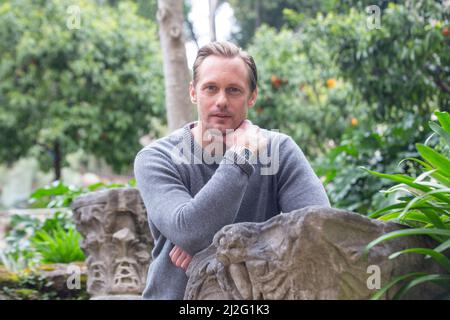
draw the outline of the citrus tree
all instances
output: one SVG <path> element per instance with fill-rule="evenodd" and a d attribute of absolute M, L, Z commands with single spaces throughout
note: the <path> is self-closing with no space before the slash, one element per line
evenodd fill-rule
<path fill-rule="evenodd" d="M 0 107 L 0 162 L 12 163 L 21 157 L 31 155 L 38 158 L 43 169 L 54 168 L 55 178 L 59 178 L 66 154 L 80 150 L 104 160 L 117 171 L 129 168 L 136 153 L 140 147 L 138 140 L 144 134 L 156 131 L 150 125 L 155 118 L 164 119 L 161 57 L 154 24 L 136 14 L 137 5 L 123 1 L 115 8 L 99 5 L 89 1 L 78 1 L 74 7 L 73 2 L 64 0 L 42 1 L 25 1 L 11 0 L 0 4 Z"/>
<path fill-rule="evenodd" d="M 314 157 L 325 153 L 336 143 L 335 139 L 341 136 L 347 127 L 356 125 L 355 120 L 362 111 L 364 105 L 360 104 L 355 108 L 356 103 L 351 101 L 361 101 L 349 82 L 338 78 L 339 70 L 333 63 L 327 44 L 319 39 L 313 39 L 314 34 L 306 32 L 298 32 L 288 29 L 283 29 L 279 32 L 274 28 L 263 25 L 257 32 L 252 44 L 248 49 L 253 56 L 258 67 L 259 79 L 259 97 L 255 106 L 251 111 L 250 116 L 260 126 L 271 129 L 277 129 L 292 136 L 295 140 L 309 156 Z"/>
<path fill-rule="evenodd" d="M 318 35 L 326 38 L 341 78 L 350 82 L 359 93 L 366 105 L 366 113 L 359 121 L 359 125 L 348 129 L 337 146 L 319 161 L 320 173 L 327 176 L 327 188 L 333 202 L 336 206 L 367 213 L 382 205 L 386 205 L 392 200 L 379 196 L 378 190 L 387 186 L 388 182 L 378 180 L 363 171 L 355 169 L 360 165 L 370 165 L 374 170 L 404 173 L 414 175 L 419 173 L 417 165 L 410 161 L 402 162 L 402 166 L 397 166 L 401 159 L 418 155 L 414 143 L 425 139 L 431 112 L 438 109 L 449 111 L 450 94 L 447 89 L 450 79 L 449 57 L 447 52 L 450 41 L 448 30 L 449 9 L 437 1 L 428 0 L 417 2 L 407 2 L 403 5 L 390 3 L 382 13 L 380 29 L 367 27 L 367 12 L 351 10 L 345 15 L 330 14 L 317 19 L 315 29 Z"/>
<path fill-rule="evenodd" d="M 446 88 L 450 82 L 449 57 L 446 50 L 449 44 L 448 9 L 438 1 L 426 0 L 399 4 L 383 1 L 377 1 L 381 11 L 381 29 L 374 28 L 368 21 L 370 15 L 362 4 L 353 6 L 351 2 L 325 14 L 318 14 L 313 17 L 290 10 L 284 10 L 287 27 L 280 31 L 264 26 L 258 29 L 249 50 L 255 57 L 260 75 L 260 97 L 251 115 L 255 122 L 265 127 L 276 128 L 293 136 L 310 158 L 317 173 L 323 178 L 333 206 L 366 213 L 390 201 L 379 195 L 377 191 L 389 184 L 385 181 L 381 181 L 356 167 L 369 164 L 375 170 L 417 174 L 417 165 L 407 161 L 400 167 L 396 167 L 402 158 L 418 155 L 414 143 L 425 139 L 431 111 L 438 109 L 448 110 L 450 98 Z"/>

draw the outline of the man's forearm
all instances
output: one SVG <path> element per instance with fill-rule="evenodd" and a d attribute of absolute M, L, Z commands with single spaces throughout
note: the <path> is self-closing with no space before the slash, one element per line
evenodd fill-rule
<path fill-rule="evenodd" d="M 192 198 L 187 189 L 182 183 L 174 170 L 167 169 L 167 162 L 160 158 L 151 157 L 147 159 L 143 158 L 135 163 L 136 176 L 137 184 L 146 205 L 151 221 L 165 237 L 191 255 L 205 248 L 210 244 L 215 233 L 224 226 L 233 223 L 239 209 L 248 184 L 249 175 L 255 170 L 248 162 L 243 165 L 237 164 L 229 164 L 234 160 L 235 152 L 229 151 L 211 178 L 197 194 Z"/>

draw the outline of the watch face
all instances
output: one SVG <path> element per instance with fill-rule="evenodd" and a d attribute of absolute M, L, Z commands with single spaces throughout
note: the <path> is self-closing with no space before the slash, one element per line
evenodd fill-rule
<path fill-rule="evenodd" d="M 244 151 L 244 157 L 247 159 L 245 160 L 249 160 L 252 154 L 252 152 L 247 148 L 245 148 Z"/>
<path fill-rule="evenodd" d="M 243 146 L 235 146 L 234 149 L 236 155 L 235 156 L 235 160 L 237 159 L 236 157 L 239 156 L 243 158 L 248 162 L 252 156 L 253 154 L 253 152 L 249 149 Z"/>

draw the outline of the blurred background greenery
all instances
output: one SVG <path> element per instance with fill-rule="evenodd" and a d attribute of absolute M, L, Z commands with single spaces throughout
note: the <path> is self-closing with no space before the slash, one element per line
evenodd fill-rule
<path fill-rule="evenodd" d="M 434 110 L 448 111 L 450 90 L 448 7 L 443 1 L 384 1 L 286 0 L 241 2 L 230 0 L 218 2 L 218 7 L 228 5 L 234 12 L 234 27 L 229 39 L 238 43 L 253 55 L 258 65 L 260 97 L 249 115 L 256 124 L 269 129 L 277 129 L 292 136 L 304 151 L 323 181 L 333 205 L 365 214 L 390 200 L 377 193 L 386 184 L 356 167 L 362 164 L 378 171 L 414 172 L 414 165 L 407 161 L 397 167 L 401 158 L 417 155 L 413 143 L 426 139 L 428 122 Z M 24 157 L 36 159 L 40 170 L 53 172 L 52 179 L 62 179 L 62 169 L 70 166 L 68 159 L 75 154 L 79 163 L 86 165 L 90 156 L 109 168 L 111 173 L 131 178 L 133 157 L 141 147 L 142 137 L 153 139 L 166 134 L 166 121 L 161 51 L 158 38 L 157 1 L 77 1 L 82 10 L 82 27 L 73 31 L 66 26 L 67 10 L 73 1 L 11 1 L 2 1 L 0 8 L 0 162 L 9 167 Z M 187 42 L 195 38 L 190 1 L 184 1 L 185 31 Z M 364 8 L 369 5 L 378 5 L 381 11 L 380 28 L 369 28 L 371 13 Z M 35 183 L 32 188 L 43 186 Z"/>
<path fill-rule="evenodd" d="M 248 1 L 226 0 L 209 1 L 181 0 L 183 8 L 183 23 L 187 49 L 193 46 L 195 51 L 205 41 L 200 39 L 205 30 L 197 24 L 199 16 L 194 14 L 194 5 L 208 7 L 214 16 L 225 7 L 233 16 L 225 22 L 229 40 L 239 44 L 255 58 L 259 74 L 259 99 L 248 115 L 254 123 L 267 129 L 277 129 L 291 136 L 303 150 L 324 184 L 333 206 L 376 217 L 383 216 L 387 220 L 403 216 L 406 226 L 417 226 L 417 212 L 413 210 L 409 216 L 391 209 L 407 207 L 416 198 L 400 198 L 397 192 L 382 192 L 398 181 L 395 175 L 381 177 L 373 172 L 385 172 L 415 178 L 431 170 L 443 170 L 440 191 L 446 200 L 449 173 L 445 169 L 449 155 L 447 136 L 450 131 L 442 112 L 450 110 L 450 31 L 449 26 L 450 0 L 391 1 L 383 0 L 256 0 Z M 66 209 L 75 196 L 100 188 L 135 185 L 132 177 L 134 157 L 144 144 L 169 133 L 165 102 L 163 59 L 167 54 L 161 48 L 158 30 L 158 0 L 123 1 L 119 0 L 38 0 L 34 1 L 0 0 L 0 209 L 23 208 L 54 208 L 54 215 L 40 220 L 24 215 L 12 215 L 0 262 L 15 272 L 40 263 L 77 261 L 85 259 L 77 244 L 80 238 Z M 440 229 L 438 254 L 448 248 L 448 202 L 436 204 L 433 215 L 425 210 L 419 227 Z M 414 159 L 422 156 L 415 144 L 427 141 L 445 159 L 423 165 Z M 72 29 L 67 20 L 74 6 L 80 9 L 81 25 Z M 436 115 L 440 115 L 442 129 L 436 131 L 436 124 Z M 378 21 L 368 6 L 379 9 Z M 440 135 L 427 139 L 433 130 Z"/>

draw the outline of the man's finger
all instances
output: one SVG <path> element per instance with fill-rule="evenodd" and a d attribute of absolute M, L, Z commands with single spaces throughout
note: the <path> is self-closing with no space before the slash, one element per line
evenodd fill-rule
<path fill-rule="evenodd" d="M 173 264 L 175 264 L 175 263 L 178 258 L 178 254 L 176 252 L 171 255 L 173 256 L 170 256 L 170 258 Z"/>
<path fill-rule="evenodd" d="M 182 251 L 178 257 L 175 264 L 177 267 L 181 267 L 182 263 L 187 256 L 187 253 L 183 251 Z"/>
<path fill-rule="evenodd" d="M 183 253 L 182 249 L 176 246 L 172 249 L 172 250 L 170 254 L 169 255 L 171 259 L 172 263 L 174 263 L 175 264 L 181 253 L 182 251 Z"/>
<path fill-rule="evenodd" d="M 173 255 L 176 248 L 175 246 L 174 249 L 173 247 L 169 254 L 169 256 L 171 259 Z"/>
<path fill-rule="evenodd" d="M 190 263 L 191 263 L 192 257 L 188 255 L 184 261 L 182 262 L 181 267 L 182 268 L 186 271 Z"/>
<path fill-rule="evenodd" d="M 169 255 L 172 259 L 172 256 L 176 254 L 179 250 L 179 247 L 178 246 L 174 246 L 169 254 Z"/>

